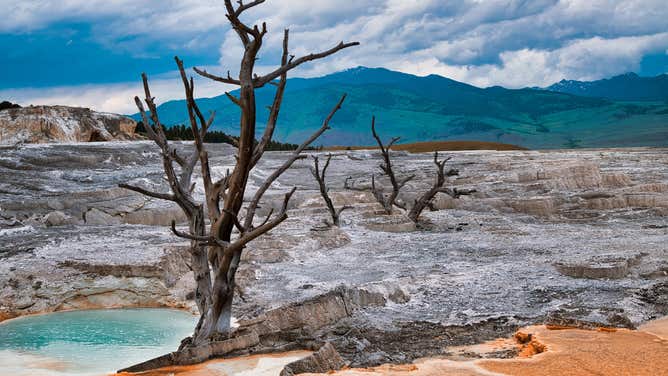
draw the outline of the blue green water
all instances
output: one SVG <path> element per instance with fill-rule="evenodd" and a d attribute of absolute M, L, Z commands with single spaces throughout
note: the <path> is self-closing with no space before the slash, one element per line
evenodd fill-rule
<path fill-rule="evenodd" d="M 11 320 L 0 324 L 0 370 L 18 375 L 104 374 L 177 349 L 181 339 L 191 334 L 196 322 L 196 317 L 181 311 L 162 309 L 114 309 L 64 312 L 32 316 Z"/>

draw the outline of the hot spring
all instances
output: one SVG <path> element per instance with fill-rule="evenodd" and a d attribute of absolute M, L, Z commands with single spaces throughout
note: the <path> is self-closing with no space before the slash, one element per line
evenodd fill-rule
<path fill-rule="evenodd" d="M 3 374 L 39 376 L 46 375 L 103 375 L 145 360 L 176 350 L 181 340 L 191 334 L 197 320 L 195 316 L 181 311 L 165 309 L 115 309 L 62 312 L 23 317 L 0 323 L 0 362 Z"/>

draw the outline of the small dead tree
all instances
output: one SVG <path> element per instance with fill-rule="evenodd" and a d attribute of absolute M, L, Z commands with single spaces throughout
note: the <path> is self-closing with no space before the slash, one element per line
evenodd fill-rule
<path fill-rule="evenodd" d="M 396 201 L 400 190 L 404 185 L 415 177 L 415 175 L 411 175 L 399 180 L 394 173 L 392 166 L 390 155 L 390 149 L 394 143 L 396 143 L 401 137 L 393 137 L 388 144 L 384 145 L 382 141 L 376 132 L 375 127 L 375 115 L 372 119 L 371 127 L 372 133 L 379 146 L 384 161 L 379 165 L 384 174 L 387 175 L 392 186 L 392 192 L 387 196 L 382 188 L 376 186 L 375 175 L 372 175 L 372 192 L 377 200 L 383 207 L 387 214 L 392 214 L 393 210 L 393 206 L 397 206 L 403 209 L 406 207 Z"/>
<path fill-rule="evenodd" d="M 276 227 L 287 218 L 287 207 L 295 188 L 286 194 L 279 212 L 275 214 L 271 211 L 259 224 L 254 221 L 257 207 L 264 194 L 274 181 L 297 160 L 305 157 L 300 153 L 329 128 L 329 122 L 344 100 L 344 95 L 329 114 L 319 129 L 298 147 L 282 165 L 266 178 L 247 206 L 243 220 L 239 218 L 250 172 L 262 157 L 266 147 L 272 139 L 281 105 L 289 71 L 306 62 L 323 58 L 360 43 L 340 43 L 329 50 L 296 58 L 288 52 L 288 30 L 284 31 L 281 65 L 267 74 L 259 75 L 253 71 L 267 29 L 266 24 L 250 26 L 240 20 L 240 15 L 265 1 L 259 0 L 247 2 L 237 1 L 238 5 L 233 5 L 231 0 L 225 0 L 226 16 L 244 47 L 238 77 L 216 75 L 194 68 L 199 75 L 219 82 L 239 86 L 239 96 L 226 93 L 229 99 L 241 109 L 240 132 L 235 165 L 232 172 L 216 179 L 211 174 L 208 155 L 203 139 L 214 118 L 214 113 L 207 119 L 201 112 L 195 100 L 193 79 L 187 77 L 181 59 L 175 58 L 185 90 L 187 110 L 194 139 L 194 151 L 186 156 L 178 152 L 167 140 L 146 75 L 142 75 L 147 112 L 138 96 L 134 98 L 150 138 L 161 150 L 163 167 L 171 193 L 153 192 L 140 187 L 124 184 L 119 186 L 156 198 L 175 202 L 188 217 L 188 231 L 179 231 L 173 221 L 171 229 L 176 236 L 191 240 L 191 265 L 196 283 L 195 299 L 200 313 L 200 318 L 192 337 L 182 342 L 182 346 L 195 346 L 228 334 L 230 330 L 236 272 L 244 249 L 248 243 Z M 259 141 L 255 141 L 256 117 L 255 90 L 267 84 L 275 85 L 276 89 L 263 135 Z M 205 198 L 201 203 L 193 197 L 194 184 L 192 180 L 193 170 L 199 162 Z"/>
<path fill-rule="evenodd" d="M 455 169 L 450 169 L 445 172 L 445 164 L 452 158 L 450 157 L 440 161 L 438 159 L 438 153 L 437 150 L 434 154 L 434 163 L 437 168 L 437 177 L 431 189 L 425 192 L 422 196 L 415 200 L 415 202 L 408 214 L 408 218 L 414 222 L 418 222 L 419 216 L 426 207 L 430 205 L 437 193 L 444 193 L 454 198 L 458 198 L 463 195 L 469 195 L 477 191 L 474 189 L 461 189 L 444 187 L 447 177 L 459 175 L 459 171 Z"/>
<path fill-rule="evenodd" d="M 321 195 L 326 204 L 332 220 L 332 225 L 336 226 L 340 226 L 340 214 L 347 209 L 352 209 L 352 206 L 345 205 L 338 209 L 335 209 L 334 205 L 328 193 L 328 189 L 325 181 L 326 171 L 330 163 L 332 156 L 330 152 L 321 171 L 319 167 L 319 160 L 317 156 L 312 156 L 314 161 L 314 167 L 311 168 L 311 172 L 318 184 Z"/>

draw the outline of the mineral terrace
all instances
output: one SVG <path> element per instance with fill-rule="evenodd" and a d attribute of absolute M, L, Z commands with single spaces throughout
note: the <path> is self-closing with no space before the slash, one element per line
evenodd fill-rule
<path fill-rule="evenodd" d="M 507 335 L 521 325 L 558 320 L 575 320 L 630 327 L 668 313 L 668 149 L 635 149 L 494 152 L 478 151 L 451 153 L 450 167 L 460 169 L 460 176 L 452 179 L 452 186 L 478 189 L 476 194 L 456 200 L 439 195 L 417 228 L 400 213 L 384 216 L 368 189 L 372 172 L 378 174 L 379 155 L 374 151 L 347 151 L 334 153 L 327 177 L 335 205 L 349 204 L 355 208 L 343 212 L 341 228 L 328 229 L 322 225 L 327 213 L 309 170 L 311 159 L 299 161 L 273 187 L 262 208 L 266 214 L 294 184 L 299 189 L 292 199 L 289 219 L 267 236 L 251 243 L 238 276 L 239 288 L 235 314 L 241 326 L 269 334 L 272 325 L 293 336 L 275 339 L 271 346 L 291 348 L 308 345 L 308 340 L 328 340 L 352 367 L 408 362 L 418 357 L 442 353 L 446 345 L 463 345 Z M 183 240 L 172 236 L 167 226 L 172 219 L 183 219 L 178 208 L 116 187 L 122 181 L 166 190 L 158 151 L 150 142 L 114 142 L 106 143 L 31 145 L 0 148 L 0 318 L 65 309 L 137 306 L 166 306 L 193 309 L 193 283 Z M 408 203 L 433 183 L 434 169 L 431 155 L 395 152 L 396 173 L 417 175 L 399 198 Z M 208 145 L 215 173 L 221 175 L 234 164 L 234 149 L 224 144 Z M 251 182 L 257 184 L 285 158 L 285 153 L 269 152 L 252 174 Z M 304 305 L 313 313 L 303 318 Z"/>

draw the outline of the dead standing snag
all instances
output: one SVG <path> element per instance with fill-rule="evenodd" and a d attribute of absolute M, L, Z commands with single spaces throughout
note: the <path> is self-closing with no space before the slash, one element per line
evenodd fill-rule
<path fill-rule="evenodd" d="M 405 210 L 405 205 L 400 205 L 396 200 L 398 196 L 400 189 L 404 187 L 407 182 L 413 179 L 416 175 L 411 175 L 399 180 L 394 173 L 390 156 L 390 149 L 394 143 L 398 141 L 399 137 L 393 137 L 387 145 L 383 144 L 375 129 L 375 117 L 372 117 L 372 123 L 371 127 L 373 136 L 379 146 L 383 161 L 380 165 L 381 170 L 388 176 L 392 187 L 392 191 L 388 196 L 383 192 L 382 187 L 377 187 L 375 176 L 372 174 L 371 185 L 371 189 L 376 199 L 383 207 L 387 214 L 392 214 L 393 206 L 397 206 Z M 445 164 L 450 158 L 440 161 L 438 159 L 438 152 L 434 152 L 434 163 L 437 167 L 437 176 L 433 186 L 415 201 L 413 206 L 406 216 L 414 222 L 417 222 L 420 215 L 424 209 L 430 204 L 437 193 L 444 193 L 454 198 L 458 198 L 463 195 L 469 195 L 477 191 L 474 189 L 460 189 L 443 187 L 446 181 L 446 177 L 458 175 L 458 170 L 452 169 L 445 171 Z M 349 177 L 344 186 L 345 188 L 352 189 L 348 184 Z"/>
<path fill-rule="evenodd" d="M 447 177 L 459 175 L 459 171 L 455 169 L 451 169 L 445 172 L 445 163 L 451 159 L 447 158 L 441 161 L 438 160 L 438 152 L 434 152 L 434 163 L 437 167 L 437 177 L 431 189 L 427 191 L 417 199 L 408 214 L 408 218 L 415 222 L 417 222 L 421 213 L 431 202 L 438 192 L 444 193 L 454 198 L 458 198 L 463 195 L 469 195 L 477 191 L 474 189 L 461 189 L 444 187 Z"/>
<path fill-rule="evenodd" d="M 385 146 L 377 134 L 375 128 L 375 117 L 372 117 L 371 129 L 373 135 L 379 146 L 384 161 L 379 166 L 385 175 L 387 175 L 390 181 L 392 188 L 392 192 L 388 195 L 384 194 L 382 187 L 377 187 L 374 174 L 372 177 L 372 192 L 377 200 L 383 207 L 387 215 L 393 213 L 393 206 L 397 206 L 405 210 L 405 207 L 396 201 L 400 190 L 407 182 L 413 179 L 416 175 L 411 175 L 401 179 L 397 179 L 393 170 L 390 155 L 390 147 L 401 138 L 395 137 Z"/>
<path fill-rule="evenodd" d="M 244 46 L 238 77 L 218 76 L 196 68 L 195 72 L 210 79 L 240 87 L 238 97 L 226 92 L 228 98 L 241 109 L 237 162 L 231 172 L 215 180 L 211 173 L 207 150 L 202 140 L 213 120 L 213 113 L 207 120 L 195 102 L 193 79 L 187 77 L 182 62 L 176 59 L 185 90 L 188 115 L 194 138 L 195 149 L 190 155 L 183 156 L 168 142 L 145 74 L 142 75 L 147 113 L 141 100 L 136 96 L 135 101 L 147 129 L 148 135 L 159 147 L 170 193 L 151 192 L 143 188 L 122 184 L 121 186 L 152 197 L 173 201 L 183 210 L 188 219 L 188 232 L 178 231 L 173 223 L 172 230 L 174 235 L 191 240 L 191 264 L 196 282 L 196 300 L 200 314 L 200 319 L 191 338 L 181 346 L 197 345 L 229 332 L 236 271 L 245 245 L 278 225 L 287 218 L 287 206 L 294 189 L 285 195 L 282 206 L 278 213 L 270 213 L 259 225 L 254 223 L 256 208 L 263 195 L 273 182 L 298 159 L 303 157 L 300 153 L 328 128 L 328 123 L 343 101 L 342 97 L 321 127 L 293 153 L 285 163 L 265 180 L 251 202 L 243 219 L 239 217 L 250 171 L 262 157 L 267 144 L 271 141 L 280 109 L 289 71 L 306 62 L 323 58 L 358 43 L 341 43 L 328 50 L 295 59 L 288 51 L 288 29 L 284 33 L 281 65 L 272 72 L 259 76 L 253 70 L 267 29 L 266 24 L 250 26 L 239 20 L 242 13 L 265 2 L 261 0 L 246 2 L 238 1 L 236 6 L 229 0 L 225 0 L 226 16 Z M 259 142 L 255 142 L 256 112 L 255 90 L 269 83 L 277 87 L 264 132 Z M 204 202 L 197 202 L 192 195 L 193 186 L 192 177 L 193 169 L 198 163 L 201 170 L 201 181 L 206 196 Z"/>
<path fill-rule="evenodd" d="M 312 156 L 314 163 L 314 167 L 311 168 L 311 172 L 318 184 L 321 195 L 326 204 L 332 220 L 331 224 L 338 227 L 340 224 L 340 214 L 347 209 L 352 209 L 352 206 L 345 205 L 337 210 L 334 205 L 329 195 L 325 180 L 326 172 L 331 160 L 332 155 L 329 153 L 324 166 L 320 170 L 319 164 L 319 160 L 317 156 Z"/>

